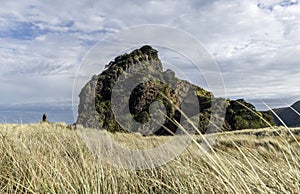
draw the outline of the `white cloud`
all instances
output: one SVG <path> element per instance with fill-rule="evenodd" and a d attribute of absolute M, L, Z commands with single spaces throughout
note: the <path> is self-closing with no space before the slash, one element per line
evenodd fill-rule
<path fill-rule="evenodd" d="M 263 98 L 280 98 L 285 95 L 299 94 L 299 88 L 297 84 L 300 80 L 297 70 L 299 66 L 300 24 L 300 3 L 295 0 L 278 0 L 274 1 L 268 0 L 234 0 L 222 1 L 196 0 L 183 2 L 178 0 L 154 1 L 95 0 L 79 1 L 44 1 L 31 0 L 27 1 L 6 1 L 1 3 L 0 12 L 0 69 L 2 80 L 7 80 L 29 76 L 53 75 L 46 79 L 50 89 L 56 78 L 53 74 L 61 76 L 58 87 L 69 90 L 65 88 L 73 83 L 69 78 L 74 76 L 76 70 L 85 54 L 95 42 L 107 35 L 125 27 L 143 24 L 159 24 L 170 25 L 188 32 L 200 40 L 216 60 L 222 70 L 229 97 L 244 96 L 251 99 L 251 92 Z M 0 102 L 10 101 L 15 89 L 23 87 L 24 83 L 22 81 L 12 84 L 1 82 L 1 89 L 6 91 L 7 95 L 0 97 Z M 43 89 L 40 87 L 35 88 L 34 84 L 30 91 L 34 93 Z M 68 93 L 61 92 L 61 98 L 71 98 Z M 45 91 L 45 96 L 49 94 Z"/>
<path fill-rule="evenodd" d="M 295 35 L 300 33 L 299 25 L 300 17 L 300 5 L 296 4 L 292 6 L 283 7 L 275 4 L 273 11 L 260 9 L 255 1 L 234 1 L 226 2 L 221 1 L 210 4 L 203 9 L 199 9 L 199 13 L 194 13 L 186 15 L 180 18 L 176 25 L 181 28 L 187 30 L 199 38 L 213 55 L 224 73 L 225 84 L 227 89 L 228 95 L 232 97 L 238 96 L 240 97 L 251 98 L 251 92 L 263 98 L 281 98 L 287 95 L 299 94 L 299 88 L 297 84 L 300 80 L 300 74 L 296 69 L 299 65 L 299 47 L 300 43 L 299 36 Z"/>

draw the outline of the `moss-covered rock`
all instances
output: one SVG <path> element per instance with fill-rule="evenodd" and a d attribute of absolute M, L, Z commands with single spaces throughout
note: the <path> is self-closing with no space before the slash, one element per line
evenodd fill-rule
<path fill-rule="evenodd" d="M 172 70 L 163 71 L 162 63 L 158 57 L 158 51 L 149 46 L 143 46 L 143 47 L 115 58 L 115 60 L 106 65 L 106 69 L 101 74 L 93 76 L 91 80 L 85 85 L 80 94 L 80 100 L 77 123 L 85 127 L 105 129 L 112 132 L 129 132 L 129 130 L 120 125 L 120 120 L 123 123 L 133 118 L 137 122 L 143 124 L 148 122 L 151 117 L 149 108 L 153 102 L 157 101 L 164 105 L 166 109 L 166 119 L 163 125 L 157 130 L 153 132 L 141 132 L 145 134 L 168 135 L 175 133 L 178 127 L 175 123 L 184 120 L 191 118 L 196 121 L 198 117 L 198 129 L 203 133 L 206 131 L 211 119 L 212 110 L 211 109 L 213 100 L 220 101 L 219 105 L 213 108 L 220 109 L 212 113 L 217 114 L 222 111 L 225 99 L 218 98 L 214 98 L 211 92 L 205 90 L 184 80 L 178 79 Z M 255 110 L 254 106 L 242 100 L 233 101 L 227 100 L 226 122 L 223 126 L 223 130 L 235 130 L 247 128 L 259 128 L 267 126 L 257 115 L 257 114 L 271 121 L 269 117 Z M 121 94 L 128 89 L 125 87 L 119 87 L 119 83 L 136 86 L 131 92 L 129 98 L 122 97 L 118 98 L 118 103 L 112 105 L 112 97 L 113 91 L 117 89 Z M 151 74 L 155 74 L 158 80 L 151 80 L 136 69 L 135 74 L 141 73 L 142 81 L 137 83 L 136 79 L 130 77 L 133 68 L 146 68 Z M 113 110 L 123 109 L 125 103 L 129 103 L 129 111 L 117 120 Z M 240 104 L 247 106 L 252 112 Z M 220 113 L 220 122 L 222 119 Z M 140 132 L 138 128 L 136 132 Z"/>
<path fill-rule="evenodd" d="M 255 107 L 251 104 L 247 102 L 243 99 L 240 99 L 236 100 L 228 100 L 228 106 L 227 108 L 225 120 L 228 124 L 227 126 L 226 124 L 225 130 L 231 130 L 250 129 L 254 129 L 268 127 L 270 123 L 270 125 L 275 125 L 274 119 L 272 117 L 268 112 L 261 112 L 257 111 Z"/>

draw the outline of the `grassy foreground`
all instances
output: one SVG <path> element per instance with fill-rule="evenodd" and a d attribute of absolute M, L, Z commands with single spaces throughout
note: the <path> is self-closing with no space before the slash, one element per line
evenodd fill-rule
<path fill-rule="evenodd" d="M 0 124 L 0 193 L 300 193 L 300 147 L 298 141 L 300 137 L 300 129 L 289 129 L 282 128 L 241 131 L 217 135 L 215 144 L 206 154 L 198 155 L 199 149 L 197 142 L 201 142 L 201 137 L 194 137 L 196 141 L 183 153 L 170 163 L 154 169 L 135 171 L 119 169 L 102 162 L 92 154 L 75 131 L 68 130 L 63 123 L 52 124 L 45 123 L 24 125 Z M 167 137 L 144 137 L 134 134 L 112 134 L 115 140 L 130 146 L 144 146 L 155 145 L 167 141 Z"/>

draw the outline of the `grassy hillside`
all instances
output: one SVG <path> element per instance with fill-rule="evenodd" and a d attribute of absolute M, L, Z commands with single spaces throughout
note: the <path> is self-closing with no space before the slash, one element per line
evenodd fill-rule
<path fill-rule="evenodd" d="M 132 171 L 115 168 L 108 164 L 102 162 L 91 154 L 89 150 L 78 136 L 76 131 L 69 131 L 63 123 L 51 124 L 38 124 L 23 125 L 5 124 L 0 125 L 0 193 L 300 193 L 300 160 L 299 137 L 300 129 L 295 128 L 288 130 L 284 128 L 251 130 L 232 132 L 216 135 L 216 144 L 206 154 L 198 155 L 199 150 L 198 143 L 202 141 L 200 136 L 193 136 L 195 142 L 183 153 L 174 160 L 166 165 L 150 170 Z M 117 141 L 128 146 L 142 148 L 151 147 L 166 141 L 169 137 L 144 137 L 134 134 L 118 134 L 109 134 Z"/>

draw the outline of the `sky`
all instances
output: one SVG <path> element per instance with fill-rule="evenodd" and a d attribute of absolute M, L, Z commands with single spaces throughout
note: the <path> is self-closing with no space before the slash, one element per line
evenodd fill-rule
<path fill-rule="evenodd" d="M 88 52 L 100 40 L 125 28 L 138 25 L 153 24 L 166 25 L 186 32 L 197 38 L 211 55 L 219 67 L 223 77 L 227 97 L 232 99 L 243 98 L 252 102 L 260 109 L 267 109 L 260 103 L 261 99 L 272 107 L 286 106 L 300 99 L 300 70 L 300 1 L 296 0 L 192 0 L 188 1 L 170 0 L 154 0 L 150 1 L 128 0 L 88 0 L 84 1 L 54 0 L 27 0 L 1 1 L 0 12 L 0 106 L 12 107 L 17 106 L 41 104 L 51 106 L 71 105 L 72 101 L 72 90 L 75 77 L 81 63 Z"/>

